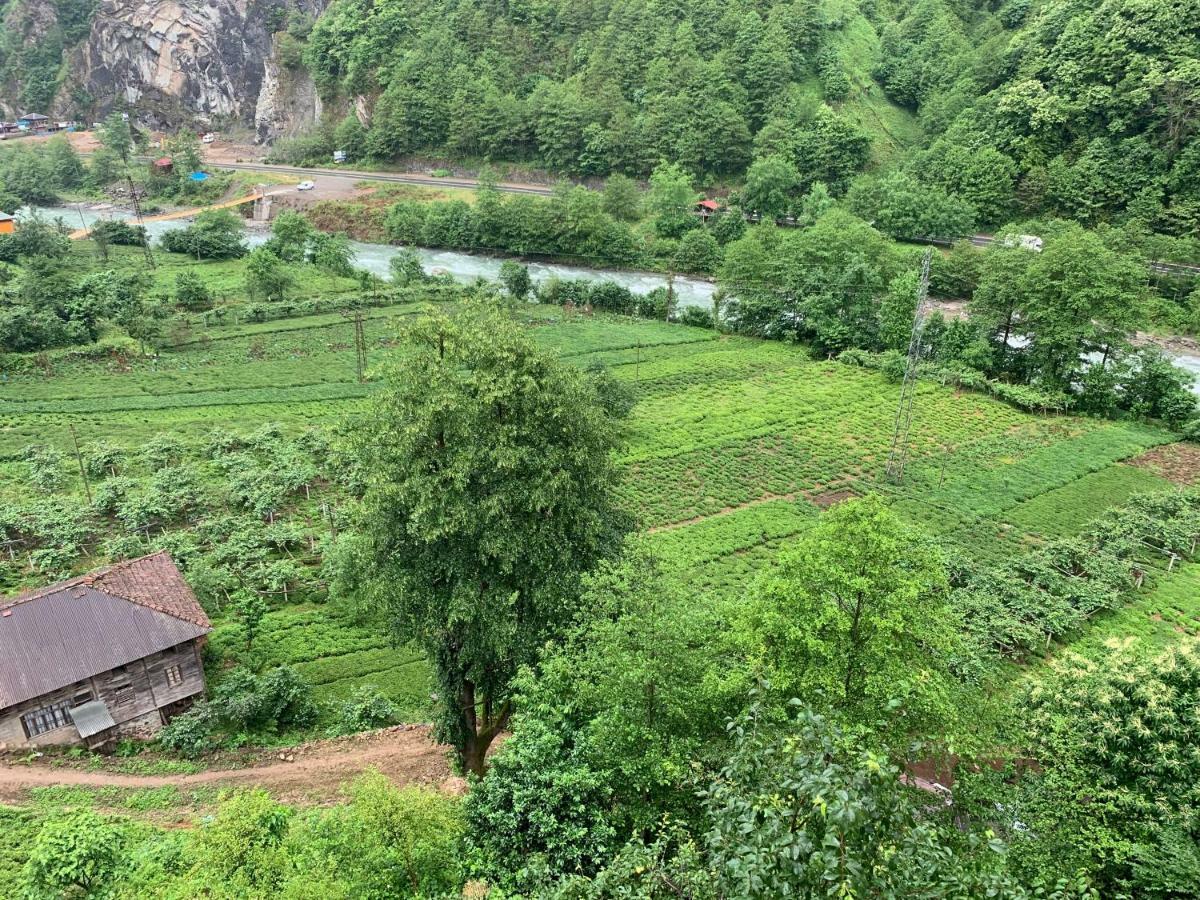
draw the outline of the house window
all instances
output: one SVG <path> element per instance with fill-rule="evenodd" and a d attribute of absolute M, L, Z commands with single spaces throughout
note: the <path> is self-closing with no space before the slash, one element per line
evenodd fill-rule
<path fill-rule="evenodd" d="M 164 670 L 168 686 L 174 687 L 183 684 L 182 670 L 178 664 L 169 666 Z"/>
<path fill-rule="evenodd" d="M 130 680 L 125 667 L 119 667 L 113 670 L 112 677 L 112 681 L 110 686 L 113 693 L 113 699 L 114 703 L 119 705 L 128 702 L 133 699 L 134 694 Z"/>
<path fill-rule="evenodd" d="M 73 707 L 78 707 L 92 700 L 92 695 L 90 690 L 82 690 L 74 694 L 71 705 Z"/>
<path fill-rule="evenodd" d="M 34 710 L 21 716 L 21 720 L 27 737 L 31 738 L 72 723 L 69 714 L 70 703 L 65 701 Z"/>

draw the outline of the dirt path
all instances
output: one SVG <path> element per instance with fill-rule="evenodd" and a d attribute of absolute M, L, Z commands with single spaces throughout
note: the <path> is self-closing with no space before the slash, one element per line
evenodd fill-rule
<path fill-rule="evenodd" d="M 452 775 L 447 756 L 447 748 L 431 741 L 427 726 L 400 726 L 353 737 L 313 742 L 296 747 L 262 752 L 249 766 L 233 769 L 213 769 L 190 775 L 135 775 L 50 765 L 38 760 L 31 764 L 0 763 L 0 802 L 21 802 L 32 788 L 56 785 L 92 787 L 147 788 L 173 786 L 181 789 L 198 786 L 263 787 L 278 799 L 290 802 L 318 803 L 331 802 L 339 797 L 342 785 L 368 770 L 376 769 L 398 784 L 427 784 L 457 791 L 461 782 Z"/>

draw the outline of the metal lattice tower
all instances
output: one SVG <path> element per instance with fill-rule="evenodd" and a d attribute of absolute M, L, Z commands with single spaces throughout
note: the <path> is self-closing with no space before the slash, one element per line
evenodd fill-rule
<path fill-rule="evenodd" d="M 127 174 L 127 182 L 131 201 L 135 215 L 135 220 L 145 234 L 145 224 L 141 207 L 140 200 L 145 193 L 133 183 L 132 177 Z M 143 245 L 144 253 L 148 266 L 152 270 L 156 268 L 151 245 L 152 241 L 147 233 L 146 239 Z"/>
<path fill-rule="evenodd" d="M 917 295 L 917 300 L 900 397 L 895 419 L 893 439 L 886 469 L 887 477 L 898 484 L 902 480 L 907 459 L 919 365 L 922 349 L 923 335 L 928 308 L 928 295 L 932 249 L 927 249 L 923 257 Z"/>

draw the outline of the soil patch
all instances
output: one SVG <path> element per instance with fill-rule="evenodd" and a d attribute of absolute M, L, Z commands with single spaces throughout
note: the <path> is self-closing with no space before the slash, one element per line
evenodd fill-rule
<path fill-rule="evenodd" d="M 846 489 L 830 491 L 810 496 L 810 502 L 823 510 L 857 496 L 854 491 Z"/>
<path fill-rule="evenodd" d="M 58 785 L 135 788 L 212 786 L 238 788 L 261 787 L 283 802 L 318 804 L 337 802 L 343 785 L 368 770 L 377 770 L 398 784 L 421 784 L 459 790 L 450 767 L 447 747 L 431 740 L 429 726 L 398 726 L 344 738 L 314 741 L 294 747 L 260 751 L 240 758 L 241 768 L 216 768 L 189 775 L 139 775 L 74 768 L 64 764 L 62 757 L 45 756 L 27 763 L 17 763 L 14 755 L 0 761 L 0 803 L 21 803 L 31 788 Z"/>
<path fill-rule="evenodd" d="M 1146 469 L 1179 485 L 1192 485 L 1200 483 L 1200 446 L 1184 442 L 1180 442 L 1156 447 L 1128 461 L 1129 464 Z"/>

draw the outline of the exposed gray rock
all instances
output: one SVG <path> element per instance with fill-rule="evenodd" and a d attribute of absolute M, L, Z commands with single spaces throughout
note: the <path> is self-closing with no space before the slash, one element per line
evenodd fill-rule
<path fill-rule="evenodd" d="M 280 64 L 278 52 L 272 52 L 265 64 L 264 75 L 255 110 L 254 119 L 257 140 L 261 143 L 270 143 L 281 137 L 291 137 L 305 131 L 321 117 L 322 105 L 315 86 L 307 71 L 301 68 L 289 68 Z"/>
<path fill-rule="evenodd" d="M 325 0 L 101 0 L 88 36 L 68 54 L 68 78 L 59 94 L 57 105 L 64 113 L 81 88 L 96 100 L 93 116 L 101 117 L 117 103 L 128 104 L 138 122 L 154 127 L 173 128 L 189 124 L 216 127 L 237 124 L 259 128 L 260 135 L 272 138 L 312 121 L 320 107 L 310 81 L 302 72 L 284 71 L 297 77 L 283 79 L 274 60 L 274 32 L 281 27 L 289 9 L 298 9 L 315 17 L 325 8 Z"/>

